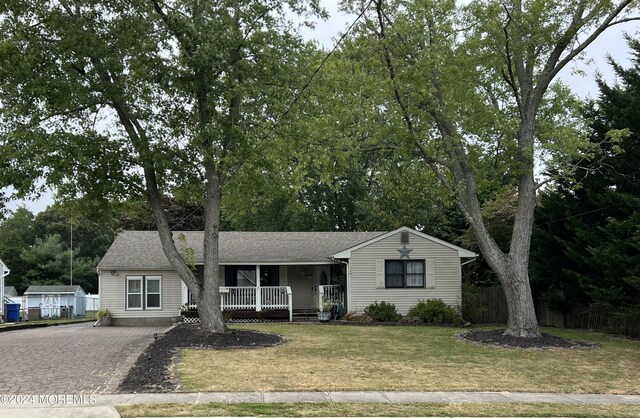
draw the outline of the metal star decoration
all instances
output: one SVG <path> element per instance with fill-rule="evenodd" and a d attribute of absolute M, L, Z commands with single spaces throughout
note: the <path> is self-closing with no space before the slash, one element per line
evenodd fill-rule
<path fill-rule="evenodd" d="M 400 259 L 404 258 L 405 256 L 408 260 L 410 258 L 409 253 L 413 250 L 407 248 L 406 244 L 404 244 L 402 249 L 398 249 L 396 250 L 400 252 Z"/>

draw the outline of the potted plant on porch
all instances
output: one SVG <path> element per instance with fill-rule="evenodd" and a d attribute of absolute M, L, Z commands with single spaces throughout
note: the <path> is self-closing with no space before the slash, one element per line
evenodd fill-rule
<path fill-rule="evenodd" d="M 322 304 L 322 310 L 318 311 L 317 313 L 318 319 L 320 322 L 326 323 L 330 321 L 332 316 L 333 303 L 331 300 L 325 299 Z"/>

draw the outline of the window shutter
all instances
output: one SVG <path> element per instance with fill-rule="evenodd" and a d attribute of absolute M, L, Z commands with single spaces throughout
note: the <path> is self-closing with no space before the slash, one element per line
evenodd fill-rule
<path fill-rule="evenodd" d="M 384 260 L 377 259 L 375 263 L 376 263 L 376 288 L 381 289 L 385 288 L 385 265 Z"/>
<path fill-rule="evenodd" d="M 436 286 L 436 261 L 432 259 L 425 261 L 426 265 L 425 286 L 427 288 L 435 288 Z"/>

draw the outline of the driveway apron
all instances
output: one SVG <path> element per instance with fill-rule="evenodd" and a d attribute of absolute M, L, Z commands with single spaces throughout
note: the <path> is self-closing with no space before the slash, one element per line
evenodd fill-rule
<path fill-rule="evenodd" d="M 94 394 L 113 393 L 140 354 L 154 339 L 154 333 L 164 332 L 168 327 L 93 327 L 91 322 L 77 324 L 54 326 L 44 328 L 26 329 L 0 333 L 0 394 Z"/>

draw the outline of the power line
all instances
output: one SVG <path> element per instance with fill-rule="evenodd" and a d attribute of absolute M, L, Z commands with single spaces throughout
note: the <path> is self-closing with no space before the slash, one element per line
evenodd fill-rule
<path fill-rule="evenodd" d="M 244 164 L 249 157 L 273 134 L 282 121 L 289 113 L 293 107 L 298 101 L 328 60 L 337 49 L 342 42 L 354 27 L 359 20 L 363 17 L 369 7 L 375 0 L 369 0 L 369 2 L 364 6 L 359 14 L 350 25 L 346 31 L 341 36 L 330 51 L 326 55 L 299 92 L 289 104 L 284 112 L 278 116 L 267 133 L 265 135 L 258 139 L 258 143 L 246 154 L 236 166 L 236 170 L 239 170 Z"/>
<path fill-rule="evenodd" d="M 359 20 L 360 20 L 374 0 L 370 0 L 362 9 L 360 13 L 350 25 L 344 34 L 343 33 L 331 50 L 326 55 L 299 92 L 290 103 L 282 114 L 276 119 L 268 133 L 264 136 L 260 142 L 261 143 L 271 135 L 279 125 L 282 120 L 286 117 L 305 91 L 310 85 L 316 76 L 328 60 L 337 49 L 342 42 L 354 27 Z M 256 148 L 260 145 L 259 143 Z"/>
<path fill-rule="evenodd" d="M 618 206 L 618 204 L 613 204 L 604 207 L 584 212 L 557 219 L 542 223 L 538 224 L 535 225 L 537 226 L 541 226 L 546 225 L 564 220 L 566 220 L 581 216 L 588 214 L 589 214 L 602 211 L 612 207 Z"/>

